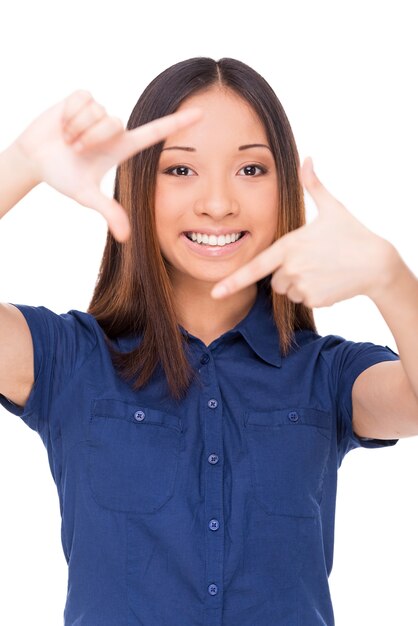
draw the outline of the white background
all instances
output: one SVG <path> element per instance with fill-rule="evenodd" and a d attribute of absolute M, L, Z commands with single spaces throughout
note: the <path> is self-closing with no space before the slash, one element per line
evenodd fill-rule
<path fill-rule="evenodd" d="M 0 7 L 0 149 L 4 149 L 37 114 L 78 88 L 88 89 L 109 111 L 125 122 L 145 85 L 165 67 L 191 56 L 235 57 L 255 67 L 274 87 L 289 117 L 302 158 L 311 154 L 319 176 L 332 192 L 369 228 L 392 241 L 415 274 L 418 268 L 416 233 L 418 203 L 416 193 L 418 91 L 416 87 L 418 47 L 414 1 L 328 1 L 274 2 L 274 14 L 266 2 L 213 0 L 209 2 L 104 2 L 41 0 L 35 2 L 16 0 Z M 410 438 L 388 450 L 354 450 L 345 458 L 339 474 L 334 568 L 330 580 L 337 626 L 410 626 L 418 624 L 418 510 L 417 505 L 418 439 Z M 61 549 L 58 499 L 41 439 L 14 416 L 0 408 L 0 565 L 1 581 L 0 623 L 8 626 L 61 624 L 67 584 L 66 563 Z M 0 222 L 0 301 L 46 306 L 57 312 L 87 308 L 94 286 L 107 230 L 104 220 L 41 184 Z M 349 339 L 386 344 L 396 351 L 396 344 L 373 302 L 361 296 L 315 313 L 320 334 L 337 333 Z M 110 195 L 113 171 L 103 182 Z"/>

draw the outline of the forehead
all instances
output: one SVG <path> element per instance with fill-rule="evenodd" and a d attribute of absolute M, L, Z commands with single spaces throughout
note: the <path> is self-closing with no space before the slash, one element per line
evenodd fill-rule
<path fill-rule="evenodd" d="M 249 143 L 268 143 L 265 129 L 258 115 L 247 101 L 238 94 L 230 89 L 217 86 L 191 96 L 182 103 L 178 110 L 194 107 L 199 107 L 203 112 L 202 118 L 195 124 L 174 134 L 167 140 L 166 145 L 173 142 L 188 145 L 195 145 L 201 143 L 217 143 L 219 147 L 230 143 L 239 145 Z"/>

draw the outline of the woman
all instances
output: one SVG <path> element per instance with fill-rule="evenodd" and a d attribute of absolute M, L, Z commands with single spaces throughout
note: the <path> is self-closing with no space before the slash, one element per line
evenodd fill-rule
<path fill-rule="evenodd" d="M 0 308 L 0 388 L 2 404 L 40 434 L 46 446 L 62 512 L 62 543 L 70 571 L 65 615 L 65 625 L 107 626 L 134 625 L 310 626 L 334 623 L 328 580 L 332 562 L 337 468 L 350 448 L 390 446 L 400 437 L 418 434 L 418 401 L 417 342 L 407 329 L 417 321 L 418 289 L 415 278 L 390 243 L 369 231 L 324 189 L 307 159 L 301 169 L 291 128 L 277 97 L 262 77 L 238 60 L 196 58 L 171 66 L 149 85 L 134 108 L 126 131 L 85 92 L 77 92 L 44 113 L 0 156 L 3 214 L 41 180 L 105 216 L 110 228 L 96 288 L 87 313 L 74 310 L 60 316 L 43 307 L 3 304 Z M 360 294 L 371 297 L 393 332 L 401 357 L 385 347 L 317 334 L 312 310 Z M 114 200 L 103 197 L 98 186 L 103 174 L 118 162 Z M 305 226 L 302 182 L 318 205 L 318 218 Z"/>

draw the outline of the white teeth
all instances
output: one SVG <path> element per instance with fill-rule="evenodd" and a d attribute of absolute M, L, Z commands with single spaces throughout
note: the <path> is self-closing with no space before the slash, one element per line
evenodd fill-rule
<path fill-rule="evenodd" d="M 218 246 L 222 247 L 228 244 L 233 243 L 239 239 L 242 235 L 241 232 L 218 236 L 214 235 L 210 235 L 203 233 L 192 232 L 187 234 L 188 238 L 197 243 L 212 246 Z"/>

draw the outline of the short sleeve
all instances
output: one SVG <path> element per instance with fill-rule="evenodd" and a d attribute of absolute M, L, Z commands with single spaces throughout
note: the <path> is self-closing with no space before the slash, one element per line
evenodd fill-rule
<path fill-rule="evenodd" d="M 394 361 L 399 360 L 400 356 L 389 347 L 367 342 L 357 342 L 349 341 L 334 335 L 330 340 L 324 354 L 329 366 L 330 378 L 332 390 L 335 399 L 337 414 L 337 438 L 340 463 L 347 452 L 357 447 L 374 448 L 392 446 L 399 440 L 395 439 L 384 440 L 358 437 L 353 431 L 352 424 L 352 388 L 357 377 L 369 367 L 383 361 Z"/>
<path fill-rule="evenodd" d="M 97 322 L 89 314 L 78 311 L 70 311 L 64 314 L 57 314 L 45 307 L 41 306 L 37 307 L 18 304 L 13 304 L 24 316 L 31 332 L 34 352 L 34 384 L 25 406 L 21 407 L 15 404 L 0 394 L 0 404 L 8 411 L 20 417 L 31 428 L 42 436 L 49 423 L 51 403 L 64 389 L 74 374 L 93 350 L 97 342 Z"/>

